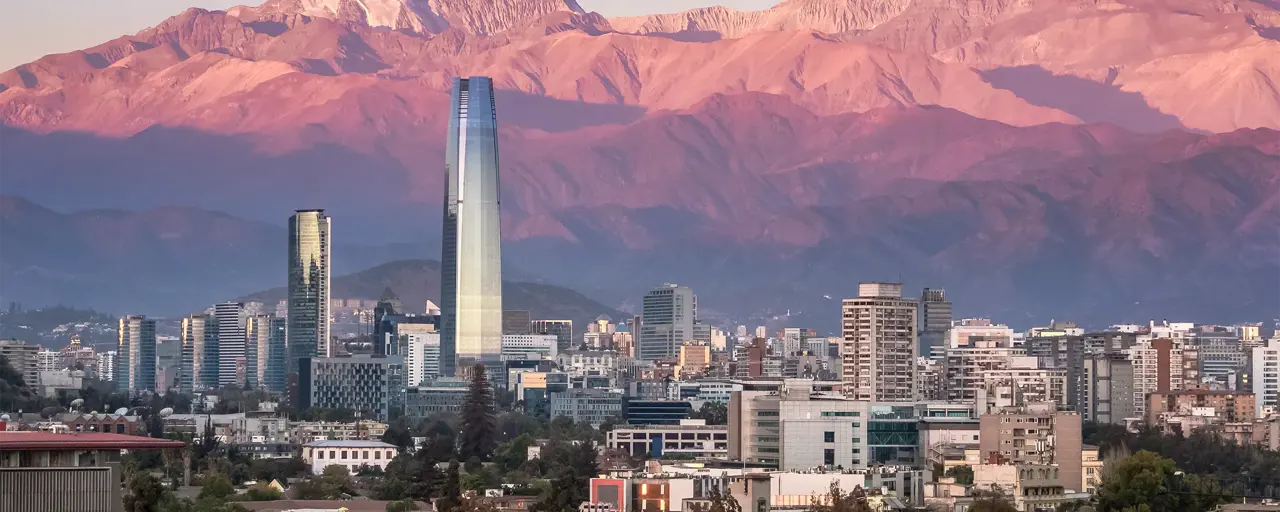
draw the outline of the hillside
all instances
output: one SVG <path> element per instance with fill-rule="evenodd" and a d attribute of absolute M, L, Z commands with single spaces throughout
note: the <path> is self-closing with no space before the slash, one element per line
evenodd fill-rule
<path fill-rule="evenodd" d="M 389 288 L 399 296 L 408 309 L 420 313 L 428 299 L 439 304 L 440 278 L 440 263 L 433 260 L 401 260 L 387 263 L 355 273 L 333 278 L 331 296 L 336 297 L 370 299 L 378 299 L 385 288 Z M 504 281 L 503 286 L 504 309 L 529 310 L 535 319 L 570 319 L 582 327 L 602 314 L 619 320 L 630 316 L 599 303 L 575 291 L 556 286 L 536 283 Z M 280 287 L 247 295 L 237 300 L 275 303 L 286 298 L 286 288 Z"/>

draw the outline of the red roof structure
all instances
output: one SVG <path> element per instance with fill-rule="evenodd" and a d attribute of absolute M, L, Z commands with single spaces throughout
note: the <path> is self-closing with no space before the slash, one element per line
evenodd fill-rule
<path fill-rule="evenodd" d="M 0 451 L 59 450 L 132 450 L 182 448 L 186 443 L 173 440 L 109 433 L 80 432 L 76 433 L 57 433 L 38 431 L 2 431 L 0 435 Z"/>

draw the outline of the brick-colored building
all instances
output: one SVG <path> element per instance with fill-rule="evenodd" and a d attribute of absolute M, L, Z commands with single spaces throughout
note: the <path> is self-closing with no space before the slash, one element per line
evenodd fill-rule
<path fill-rule="evenodd" d="M 1246 392 L 1223 391 L 1203 389 L 1190 389 L 1163 393 L 1152 393 L 1148 395 L 1147 422 L 1151 425 L 1157 425 L 1163 413 L 1193 414 L 1195 409 L 1212 408 L 1214 415 L 1228 422 L 1252 422 L 1255 418 L 1255 394 Z"/>
<path fill-rule="evenodd" d="M 1082 481 L 1082 419 L 1078 413 L 1056 411 L 1053 403 L 1040 403 L 1019 407 L 1006 408 L 997 414 L 985 414 L 980 417 L 979 447 L 981 460 L 987 463 L 1001 463 L 1055 465 L 1059 468 L 1060 481 L 1063 488 L 1078 491 Z"/>

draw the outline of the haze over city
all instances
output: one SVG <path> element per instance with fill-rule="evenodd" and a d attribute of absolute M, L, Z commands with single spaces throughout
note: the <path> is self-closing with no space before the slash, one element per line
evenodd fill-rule
<path fill-rule="evenodd" d="M 1276 511 L 1280 503 L 1280 90 L 1280 6 L 1261 0 L 882 0 L 691 1 L 509 0 L 293 0 L 191 5 L 146 0 L 125 5 L 24 3 L 0 7 L 0 461 L 0 509 L 145 511 L 359 510 L 467 512 L 1014 511 Z"/>

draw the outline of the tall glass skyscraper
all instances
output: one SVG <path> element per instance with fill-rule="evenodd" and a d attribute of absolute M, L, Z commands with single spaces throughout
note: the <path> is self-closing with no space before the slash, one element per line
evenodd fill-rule
<path fill-rule="evenodd" d="M 244 372 L 246 361 L 246 338 L 244 304 L 237 302 L 225 302 L 214 305 L 218 331 L 217 335 L 218 341 L 218 387 L 233 386 L 243 386 L 246 376 Z"/>
<path fill-rule="evenodd" d="M 181 392 L 189 393 L 196 391 L 217 390 L 219 378 L 219 348 L 218 323 L 215 316 L 204 314 L 192 314 L 182 320 L 181 327 L 182 359 L 182 372 L 179 378 Z"/>
<path fill-rule="evenodd" d="M 139 315 L 130 315 L 121 318 L 118 327 L 118 340 L 114 375 L 118 391 L 133 395 L 143 392 L 156 392 L 156 367 L 157 363 L 156 346 L 156 321 Z"/>
<path fill-rule="evenodd" d="M 288 373 L 297 373 L 300 359 L 328 355 L 330 332 L 330 288 L 331 220 L 322 209 L 314 210 L 297 210 L 289 220 L 287 329 L 286 334 L 286 352 L 288 360 Z"/>
<path fill-rule="evenodd" d="M 468 365 L 477 362 L 495 362 L 500 359 L 502 326 L 501 235 L 499 212 L 499 168 L 496 111 L 492 80 L 486 77 L 454 78 L 451 113 L 447 135 L 445 195 L 443 218 L 441 297 L 441 375 L 456 376 L 458 364 Z"/>

